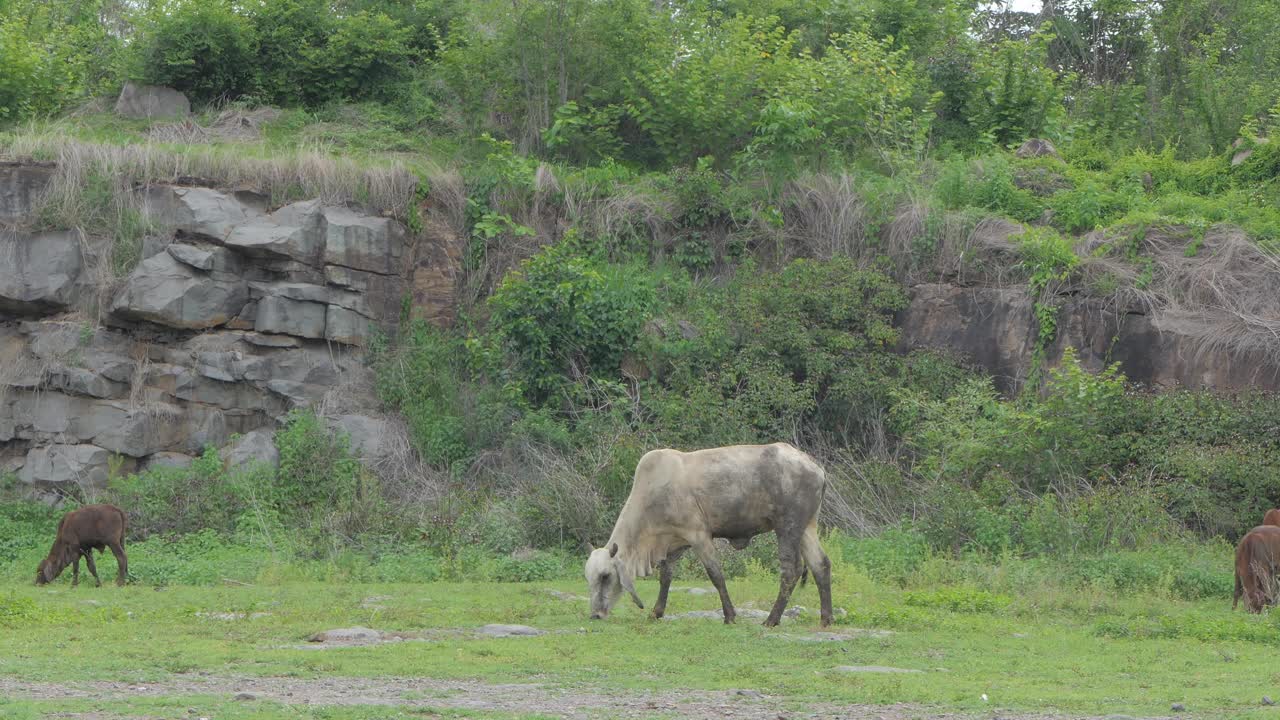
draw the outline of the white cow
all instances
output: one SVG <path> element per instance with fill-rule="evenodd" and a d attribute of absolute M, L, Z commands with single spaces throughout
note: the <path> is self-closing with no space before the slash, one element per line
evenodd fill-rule
<path fill-rule="evenodd" d="M 830 562 L 818 541 L 817 518 L 826 487 L 825 472 L 809 455 L 784 442 L 770 445 L 743 445 L 684 452 L 664 448 L 647 453 L 637 465 L 632 489 L 605 547 L 592 550 L 585 567 L 593 620 L 606 618 L 624 588 L 641 609 L 645 608 L 634 588 L 634 577 L 649 576 L 656 565 L 660 570 L 660 591 L 652 616 L 663 617 L 675 563 L 686 549 L 693 548 L 721 597 L 725 623 L 733 623 L 735 615 L 712 539 L 727 538 L 736 548 L 745 548 L 753 536 L 773 531 L 777 534 L 781 576 L 780 593 L 764 625 L 777 626 L 795 585 L 807 568 L 812 572 L 820 594 L 822 627 L 831 624 Z"/>

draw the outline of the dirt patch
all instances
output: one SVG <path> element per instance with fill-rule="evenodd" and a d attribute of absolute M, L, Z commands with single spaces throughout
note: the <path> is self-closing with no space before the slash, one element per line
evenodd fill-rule
<path fill-rule="evenodd" d="M 442 680 L 426 678 L 386 678 L 372 679 L 333 677 L 310 679 L 275 677 L 234 678 L 173 676 L 161 682 L 142 685 L 119 682 L 41 683 L 0 678 L 0 697 L 34 700 L 89 699 L 108 701 L 191 695 L 223 696 L 229 700 L 242 693 L 254 696 L 253 702 L 267 701 L 289 705 L 330 706 L 364 705 L 430 708 L 546 715 L 583 720 L 605 716 L 623 718 L 676 717 L 709 720 L 731 716 L 737 720 L 774 720 L 839 716 L 847 720 L 906 720 L 925 717 L 941 720 L 968 718 L 975 716 L 908 705 L 856 705 L 802 704 L 788 699 L 769 696 L 755 690 L 635 692 L 550 688 L 532 684 L 491 684 L 469 680 Z M 1055 720 L 1066 716 L 1037 713 L 1012 713 L 1001 711 L 997 715 L 1005 720 Z"/>

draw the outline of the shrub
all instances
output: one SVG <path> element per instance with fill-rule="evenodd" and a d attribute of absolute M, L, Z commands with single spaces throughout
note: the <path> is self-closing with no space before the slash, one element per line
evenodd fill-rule
<path fill-rule="evenodd" d="M 491 333 L 509 360 L 509 369 L 529 399 L 540 404 L 568 377 L 618 378 L 622 357 L 634 347 L 640 330 L 657 300 L 647 275 L 635 269 L 609 264 L 581 252 L 569 238 L 540 252 L 507 276 L 489 300 Z"/>
<path fill-rule="evenodd" d="M 146 17 L 146 25 L 136 45 L 141 78 L 148 83 L 169 86 L 187 94 L 193 102 L 209 102 L 219 98 L 233 98 L 254 90 L 255 42 L 252 25 L 225 0 L 178 0 L 171 5 L 160 6 Z"/>

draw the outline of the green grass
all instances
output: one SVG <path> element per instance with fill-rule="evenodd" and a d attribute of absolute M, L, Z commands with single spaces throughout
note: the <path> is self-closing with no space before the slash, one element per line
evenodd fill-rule
<path fill-rule="evenodd" d="M 576 691 L 707 690 L 750 688 L 797 703 L 908 703 L 965 712 L 1013 711 L 1154 715 L 1181 701 L 1198 717 L 1272 717 L 1257 705 L 1263 694 L 1280 695 L 1280 625 L 1275 618 L 1232 613 L 1226 598 L 1188 602 L 1146 594 L 1118 595 L 1092 587 L 1069 589 L 1051 587 L 1013 595 L 963 584 L 902 589 L 872 581 L 849 565 L 837 563 L 835 603 L 849 612 L 832 629 L 837 632 L 867 627 L 894 631 L 885 637 L 860 636 L 841 642 L 802 642 L 789 637 L 817 630 L 812 614 L 771 631 L 748 619 L 730 628 L 711 620 L 650 621 L 639 609 L 623 605 L 608 622 L 588 622 L 585 602 L 557 600 L 547 589 L 585 593 L 578 580 L 520 584 L 480 583 L 391 584 L 290 582 L 244 586 L 70 587 L 65 578 L 45 589 L 14 583 L 0 593 L 0 679 L 82 682 L 109 680 L 146 684 L 203 674 L 225 677 L 472 679 L 489 683 L 532 683 Z M 194 707 L 220 718 L 324 717 L 341 718 L 390 717 L 351 706 L 317 715 L 264 702 L 235 703 L 228 697 L 177 696 L 96 704 L 98 711 L 166 716 L 166 707 Z M 429 640 L 326 650 L 301 648 L 314 632 L 353 625 L 428 635 Z M 767 608 L 777 588 L 772 575 L 757 567 L 729 584 L 737 605 Z M 11 700 L 0 709 L 3 717 L 41 717 L 44 713 L 81 711 L 84 699 Z M 485 639 L 467 632 L 486 623 L 520 623 L 549 631 L 536 638 Z M 917 674 L 849 675 L 832 672 L 839 665 L 885 665 L 923 671 Z M 718 607 L 714 597 L 673 593 L 669 613 Z M 818 602 L 811 586 L 798 592 L 793 602 L 813 608 Z M 649 579 L 638 584 L 642 597 L 653 599 L 657 584 Z M 245 619 L 217 619 L 212 613 L 244 613 Z M 114 563 L 104 558 L 102 569 L 114 578 Z M 373 608 L 364 600 L 388 595 Z M 678 585 L 706 581 L 689 576 Z"/>

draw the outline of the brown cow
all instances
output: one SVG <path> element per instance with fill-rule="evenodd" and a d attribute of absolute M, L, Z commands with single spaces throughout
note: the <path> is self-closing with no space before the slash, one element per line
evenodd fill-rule
<path fill-rule="evenodd" d="M 1267 511 L 1262 522 L 1262 525 L 1273 526 L 1280 526 L 1280 508 L 1272 509 Z"/>
<path fill-rule="evenodd" d="M 1260 613 L 1265 606 L 1276 604 L 1275 583 L 1280 577 L 1280 527 L 1263 525 L 1252 529 L 1239 541 L 1235 557 L 1235 585 L 1233 601 L 1233 611 L 1237 607 L 1241 596 L 1245 597 L 1246 609 L 1252 613 Z"/>
<path fill-rule="evenodd" d="M 68 564 L 73 564 L 73 586 L 78 585 L 79 558 L 84 557 L 89 571 L 95 578 L 96 586 L 101 586 L 92 555 L 92 551 L 110 548 L 117 560 L 118 565 L 117 586 L 124 586 L 127 573 L 127 560 L 124 548 L 124 540 L 127 523 L 125 512 L 112 505 L 101 504 L 85 506 L 66 514 L 59 523 L 56 538 L 47 557 L 39 564 L 35 584 L 42 585 L 54 581 Z"/>

